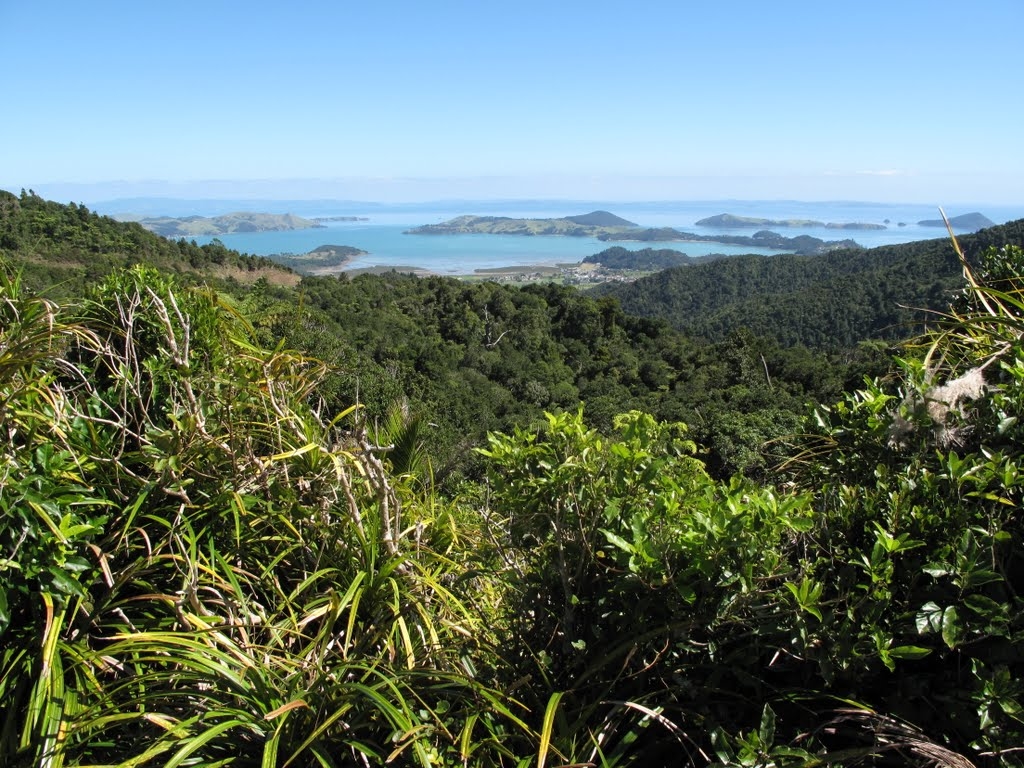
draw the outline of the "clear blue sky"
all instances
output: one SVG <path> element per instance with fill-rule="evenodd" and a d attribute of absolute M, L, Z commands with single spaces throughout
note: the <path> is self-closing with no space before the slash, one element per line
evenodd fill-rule
<path fill-rule="evenodd" d="M 354 199 L 435 199 L 447 197 L 566 197 L 600 199 L 857 199 L 882 201 L 1024 203 L 1024 104 L 1022 100 L 1024 0 L 805 2 L 788 1 L 546 2 L 301 2 L 227 1 L 105 2 L 0 0 L 0 47 L 4 62 L 0 132 L 0 188 L 82 192 L 77 197 L 162 190 L 180 196 L 247 194 L 269 197 L 333 196 Z"/>

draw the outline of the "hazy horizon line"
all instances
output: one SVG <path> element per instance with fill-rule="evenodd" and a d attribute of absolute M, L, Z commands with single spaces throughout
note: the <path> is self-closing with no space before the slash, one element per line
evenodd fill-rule
<path fill-rule="evenodd" d="M 617 198 L 601 196 L 564 195 L 560 196 L 529 195 L 428 197 L 391 200 L 323 195 L 311 196 L 273 196 L 233 193 L 198 195 L 160 194 L 151 192 L 73 199 L 69 197 L 66 201 L 93 205 L 138 200 L 164 200 L 176 202 L 204 202 L 329 203 L 366 206 L 449 205 L 460 203 L 486 203 L 490 204 L 513 203 L 570 203 L 635 205 L 677 203 L 788 203 L 812 205 L 853 205 L 954 207 L 959 206 L 989 206 L 1003 208 L 1020 207 L 1024 215 L 1024 203 L 987 200 L 949 200 L 938 204 L 931 200 L 823 197 L 819 198 L 784 196 L 726 196 L 629 197 Z M 59 202 L 56 195 L 41 192 L 45 185 L 6 186 L 0 188 L 16 195 L 21 191 L 30 191 L 42 197 Z"/>
<path fill-rule="evenodd" d="M 156 198 L 180 200 L 266 200 L 325 201 L 387 205 L 404 204 L 454 203 L 466 201 L 495 202 L 555 201 L 560 202 L 613 202 L 620 203 L 742 201 L 819 203 L 869 203 L 889 205 L 985 205 L 1005 207 L 1024 206 L 1024 201 L 988 197 L 981 189 L 968 190 L 933 188 L 926 194 L 917 187 L 901 186 L 910 176 L 887 172 L 781 176 L 759 174 L 671 176 L 639 175 L 569 175 L 525 176 L 491 175 L 455 177 L 385 176 L 189 179 L 181 180 L 152 178 L 87 181 L 36 181 L 26 184 L 3 182 L 0 187 L 14 192 L 31 189 L 45 198 L 101 202 L 130 198 Z"/>

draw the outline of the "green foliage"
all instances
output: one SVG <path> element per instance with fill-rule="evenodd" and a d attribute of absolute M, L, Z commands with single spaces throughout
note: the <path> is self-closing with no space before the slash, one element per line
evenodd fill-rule
<path fill-rule="evenodd" d="M 693 456 L 694 444 L 685 439 L 683 425 L 659 423 L 647 415 L 635 411 L 616 420 L 616 436 L 606 438 L 585 426 L 581 413 L 549 415 L 545 431 L 492 436 L 485 454 L 494 466 L 487 518 L 495 546 L 494 559 L 516 574 L 503 601 L 504 657 L 516 677 L 527 675 L 546 681 L 538 699 L 525 700 L 537 712 L 548 692 L 563 692 L 562 708 L 565 719 L 554 743 L 580 761 L 597 755 L 585 735 L 603 733 L 600 751 L 624 759 L 645 743 L 646 759 L 657 761 L 677 738 L 674 725 L 684 721 L 735 725 L 748 712 L 740 691 L 764 695 L 756 678 L 756 665 L 767 665 L 766 650 L 750 643 L 750 633 L 761 634 L 765 618 L 780 608 L 765 591 L 786 573 L 786 541 L 812 525 L 805 497 L 786 497 L 739 482 L 724 486 L 716 484 Z"/>
<path fill-rule="evenodd" d="M 502 627 L 517 643 L 504 649 L 513 679 L 528 675 L 546 681 L 526 702 L 538 713 L 551 693 L 561 694 L 552 742 L 569 760 L 590 761 L 598 754 L 657 762 L 679 748 L 679 732 L 694 764 L 712 754 L 728 765 L 801 764 L 863 760 L 925 764 L 939 756 L 955 765 L 966 754 L 978 764 L 1017 765 L 1024 716 L 1020 697 L 1021 589 L 1020 471 L 1021 331 L 1016 277 L 1000 273 L 1001 289 L 985 287 L 986 274 L 978 272 L 975 300 L 961 314 L 950 315 L 924 346 L 908 346 L 894 380 L 875 381 L 818 414 L 816 431 L 792 464 L 791 490 L 781 493 L 738 483 L 718 485 L 667 437 L 673 428 L 635 414 L 620 421 L 618 437 L 604 437 L 584 425 L 581 415 L 549 416 L 546 430 L 493 437 L 487 455 L 496 466 L 487 513 L 496 564 L 513 571 Z M 656 714 L 656 719 L 624 718 L 617 702 L 629 702 Z M 1002 271 L 1016 259 L 1012 250 L 991 256 Z"/>
<path fill-rule="evenodd" d="M 0 271 L 0 415 L 5 447 L 0 471 L 0 640 L 8 628 L 19 604 L 38 591 L 63 604 L 70 596 L 84 596 L 78 575 L 90 570 L 83 547 L 100 531 L 105 519 L 102 500 L 92 498 L 83 475 L 92 465 L 91 457 L 75 455 L 73 425 L 68 422 L 70 405 L 66 392 L 55 384 L 61 365 L 60 355 L 73 339 L 88 345 L 95 341 L 91 334 L 59 319 L 57 307 L 44 299 L 24 295 L 19 277 L 11 277 Z"/>
<path fill-rule="evenodd" d="M 885 702 L 890 712 L 954 743 L 960 749 L 997 757 L 1004 766 L 1020 764 L 1015 753 L 1002 754 L 1023 738 L 1020 692 L 1007 681 L 1021 675 L 1019 648 L 1024 640 L 1021 597 L 1021 441 L 1016 426 L 1024 400 L 1018 313 L 1024 252 L 1014 248 L 984 253 L 972 278 L 976 286 L 928 339 L 920 352 L 899 360 L 897 382 L 872 382 L 833 407 L 819 410 L 817 438 L 794 463 L 799 483 L 818 488 L 814 556 L 803 559 L 803 582 L 824 585 L 816 597 L 817 613 L 801 633 L 798 653 L 817 664 L 824 683 L 856 693 L 860 700 Z"/>
<path fill-rule="evenodd" d="M 886 378 L 849 379 L 848 371 L 873 369 L 887 353 L 879 344 L 865 344 L 826 370 L 806 348 L 778 348 L 741 331 L 712 346 L 689 342 L 658 323 L 630 318 L 617 305 L 546 285 L 516 289 L 399 276 L 307 281 L 298 294 L 263 283 L 239 301 L 143 267 L 114 272 L 74 305 L 62 307 L 27 292 L 20 276 L 0 280 L 0 681 L 0 765 L 448 765 L 968 765 L 1021 765 L 1024 718 L 1021 410 L 1024 403 L 1024 252 L 1010 247 L 974 255 L 966 290 L 921 340 L 903 346 Z M 795 444 L 777 486 L 750 478 L 771 458 L 750 445 L 795 428 L 796 402 L 845 387 L 851 391 L 816 412 Z M 487 447 L 473 454 L 485 476 L 448 498 L 431 479 L 451 458 L 435 449 L 438 432 L 466 450 L 489 427 Z M 0 199 L 3 209 L 48 210 L 26 196 Z M 70 208 L 38 225 L 57 227 L 63 217 L 92 215 Z"/>

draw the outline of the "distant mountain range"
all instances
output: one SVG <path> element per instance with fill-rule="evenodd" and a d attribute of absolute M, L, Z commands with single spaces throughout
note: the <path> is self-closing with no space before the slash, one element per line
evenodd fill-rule
<path fill-rule="evenodd" d="M 826 222 L 808 219 L 773 219 L 733 215 L 728 213 L 724 213 L 701 219 L 695 222 L 696 226 L 722 228 L 758 228 L 769 227 L 790 228 L 821 228 L 847 230 L 884 230 L 888 228 L 885 224 L 858 222 Z M 954 229 L 967 232 L 973 232 L 987 227 L 996 226 L 994 222 L 979 212 L 973 212 L 950 218 L 950 223 Z M 918 221 L 919 226 L 934 227 L 945 227 L 945 222 L 941 219 Z"/>

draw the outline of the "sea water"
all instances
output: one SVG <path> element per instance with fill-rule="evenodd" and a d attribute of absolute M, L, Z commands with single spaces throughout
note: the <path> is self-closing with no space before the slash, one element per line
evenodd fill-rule
<path fill-rule="evenodd" d="M 225 234 L 217 238 L 230 248 L 255 255 L 304 254 L 322 245 L 347 245 L 368 252 L 346 264 L 346 270 L 376 267 L 417 268 L 440 274 L 471 274 L 477 270 L 503 267 L 576 263 L 615 244 L 634 250 L 646 247 L 675 249 L 691 256 L 751 253 L 772 254 L 780 251 L 708 242 L 606 242 L 587 237 L 531 236 L 475 234 L 457 235 L 406 235 L 407 230 L 423 224 L 435 224 L 462 214 L 532 218 L 553 218 L 604 209 L 644 227 L 670 227 L 702 235 L 752 235 L 761 227 L 717 228 L 694 225 L 697 220 L 722 213 L 779 220 L 804 219 L 836 223 L 863 223 L 884 225 L 886 229 L 833 229 L 822 227 L 764 227 L 787 237 L 808 235 L 825 240 L 853 239 L 864 248 L 947 236 L 944 229 L 917 225 L 919 220 L 940 218 L 939 210 L 934 206 L 849 202 L 827 202 L 719 200 L 645 203 L 521 201 L 464 201 L 441 204 L 360 205 L 347 203 L 334 207 L 320 202 L 315 210 L 304 209 L 301 203 L 293 203 L 291 211 L 267 210 L 272 213 L 295 213 L 307 217 L 356 216 L 366 221 L 329 221 L 321 228 L 287 231 Z M 946 211 L 950 217 L 977 210 L 998 224 L 1024 216 L 1024 207 L 958 206 Z M 196 237 L 197 243 L 211 242 L 212 237 Z"/>

